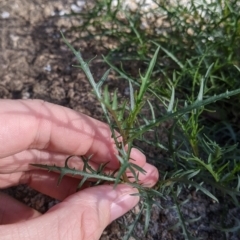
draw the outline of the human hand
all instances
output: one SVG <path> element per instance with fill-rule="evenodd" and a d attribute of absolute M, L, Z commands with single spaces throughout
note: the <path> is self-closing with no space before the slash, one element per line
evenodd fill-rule
<path fill-rule="evenodd" d="M 26 184 L 42 193 L 62 201 L 43 214 L 0 192 L 0 227 L 1 239 L 47 239 L 90 240 L 99 239 L 103 231 L 108 224 L 128 211 L 138 203 L 140 197 L 128 195 L 138 191 L 125 184 L 120 184 L 114 189 L 109 185 L 104 185 L 88 188 L 86 184 L 81 191 L 75 192 L 80 179 L 65 176 L 57 188 L 57 182 L 59 174 L 36 169 L 29 165 L 31 163 L 63 166 L 66 158 L 70 155 L 84 155 L 89 156 L 93 154 L 91 160 L 93 167 L 109 160 L 108 169 L 113 171 L 119 167 L 119 163 L 115 155 L 117 151 L 111 138 L 111 133 L 107 125 L 80 113 L 63 107 L 38 100 L 0 100 L 0 189 L 20 184 Z M 154 185 L 158 178 L 158 172 L 156 168 L 147 163 L 144 155 L 136 149 L 132 149 L 131 156 L 135 163 L 144 169 L 148 173 L 139 175 L 140 183 L 150 187 Z M 79 159 L 73 157 L 68 165 L 80 169 L 84 166 Z"/>

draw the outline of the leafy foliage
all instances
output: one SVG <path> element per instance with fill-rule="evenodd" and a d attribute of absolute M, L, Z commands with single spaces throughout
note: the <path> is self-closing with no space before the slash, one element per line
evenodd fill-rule
<path fill-rule="evenodd" d="M 185 202 L 180 203 L 178 198 L 183 190 L 192 188 L 203 193 L 216 202 L 221 201 L 222 196 L 229 196 L 228 201 L 239 208 L 240 190 L 240 151 L 238 146 L 240 129 L 237 120 L 239 115 L 240 73 L 239 69 L 240 63 L 239 45 L 240 33 L 240 6 L 237 0 L 229 1 L 215 1 L 199 3 L 191 1 L 185 6 L 179 1 L 169 4 L 163 1 L 155 0 L 152 8 L 143 0 L 139 1 L 137 8 L 127 5 L 125 1 L 97 0 L 95 4 L 80 16 L 83 21 L 82 25 L 70 30 L 79 30 L 81 37 L 100 39 L 101 43 L 109 50 L 109 54 L 103 58 L 110 68 L 99 80 L 93 78 L 88 63 L 84 61 L 80 53 L 63 37 L 64 41 L 76 56 L 82 69 L 86 75 L 92 87 L 94 93 L 101 105 L 106 121 L 111 129 L 112 135 L 118 150 L 118 157 L 120 164 L 119 171 L 108 175 L 104 170 L 105 164 L 96 170 L 92 169 L 86 156 L 82 156 L 84 167 L 82 171 L 71 169 L 67 166 L 68 158 L 64 167 L 35 165 L 36 166 L 60 172 L 60 179 L 67 174 L 76 174 L 82 177 L 79 187 L 87 180 L 95 178 L 95 184 L 100 184 L 104 181 L 112 182 L 116 185 L 122 181 L 137 187 L 143 200 L 142 208 L 128 228 L 125 239 L 129 239 L 134 233 L 136 224 L 141 214 L 145 212 L 145 234 L 148 228 L 150 217 L 150 211 L 157 198 L 163 198 L 168 195 L 172 197 L 179 221 L 173 228 L 181 227 L 183 236 L 187 239 L 193 239 L 186 223 L 198 221 L 201 219 L 185 219 L 181 211 L 181 207 Z M 129 160 L 131 148 L 139 142 L 143 142 L 149 146 L 154 146 L 158 153 L 164 153 L 167 157 L 163 160 L 159 157 L 154 157 L 153 162 L 159 169 L 161 178 L 155 187 L 151 189 L 141 186 L 138 182 L 138 173 L 145 171 Z M 129 86 L 129 98 L 119 97 L 118 90 L 110 92 L 106 82 L 110 71 L 115 71 L 121 78 L 126 80 Z M 142 63 L 141 71 L 138 76 L 133 76 L 126 66 L 133 63 Z M 224 232 L 239 231 L 239 219 L 236 223 L 232 228 L 216 226 Z M 167 139 L 162 139 L 162 126 L 166 121 L 170 127 L 163 129 Z M 132 173 L 135 179 L 130 182 L 126 174 L 128 168 Z M 128 151 L 123 147 L 128 143 Z M 115 43 L 113 48 L 109 41 Z M 161 166 L 165 166 L 163 172 Z"/>

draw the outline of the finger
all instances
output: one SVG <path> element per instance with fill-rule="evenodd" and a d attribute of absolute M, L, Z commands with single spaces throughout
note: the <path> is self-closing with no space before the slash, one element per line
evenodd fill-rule
<path fill-rule="evenodd" d="M 19 185 L 19 181 L 21 178 L 23 174 L 23 172 L 17 172 L 17 173 L 1 174 L 0 175 L 0 189 L 7 188 L 13 186 Z"/>
<path fill-rule="evenodd" d="M 72 155 L 93 155 L 93 160 L 100 162 L 105 162 L 109 161 L 114 167 L 118 162 L 116 156 L 116 149 L 108 126 L 101 122 L 87 116 L 64 107 L 37 100 L 0 100 L 0 115 L 1 113 L 0 123 L 1 127 L 0 132 L 0 157 L 4 157 L 18 153 L 27 149 L 38 149 Z"/>
<path fill-rule="evenodd" d="M 16 154 L 1 159 L 0 162 L 0 173 L 9 173 L 27 171 L 36 168 L 30 165 L 31 164 L 37 164 L 48 165 L 52 166 L 55 165 L 60 167 L 64 167 L 65 165 L 66 159 L 70 156 L 68 155 L 60 154 L 58 153 L 32 149 L 33 150 L 26 150 Z M 80 157 L 75 156 L 71 158 L 68 162 L 68 166 L 71 168 L 82 169 L 83 165 L 83 162 L 82 162 Z"/>
<path fill-rule="evenodd" d="M 0 131 L 0 158 L 4 158 L 11 155 L 15 156 L 17 153 L 26 152 L 27 149 L 34 149 L 43 150 L 46 152 L 56 152 L 65 155 L 92 155 L 91 161 L 98 163 L 104 163 L 109 162 L 108 167 L 114 169 L 119 168 L 119 163 L 116 156 L 117 150 L 113 140 L 111 137 L 111 132 L 106 124 L 67 108 L 37 100 L 0 100 L 0 112 L 1 116 L 0 121 L 1 126 Z M 36 162 L 29 162 L 25 161 L 25 166 L 31 163 L 39 163 L 40 159 L 38 156 L 37 158 L 30 158 Z M 140 162 L 146 161 L 142 154 L 140 159 L 134 159 Z M 12 161 L 14 165 L 16 161 Z"/>
<path fill-rule="evenodd" d="M 110 222 L 124 214 L 137 204 L 139 197 L 135 196 L 131 196 L 128 194 L 136 193 L 136 190 L 126 185 L 118 185 L 114 190 L 112 186 L 100 186 L 86 189 L 71 196 L 64 201 L 54 206 L 45 214 L 40 217 L 27 221 L 15 224 L 0 226 L 1 237 L 4 239 L 16 239 L 20 240 L 23 239 L 46 239 L 73 240 L 77 239 L 86 240 L 90 239 L 95 240 L 99 239 L 103 231 Z"/>
<path fill-rule="evenodd" d="M 44 171 L 45 170 L 36 170 L 34 171 L 25 172 L 25 173 L 21 179 L 21 182 L 40 192 L 53 198 L 57 199 L 61 201 L 68 197 L 69 196 L 77 192 L 77 189 L 79 184 L 81 180 L 67 176 L 64 176 L 59 182 L 59 177 L 61 176 L 57 173 Z M 81 187 L 79 190 L 82 190 L 88 187 L 90 187 L 91 183 L 92 182 L 86 181 Z"/>
<path fill-rule="evenodd" d="M 4 224 L 8 224 L 15 223 L 32 219 L 36 217 L 41 216 L 41 213 L 27 206 L 13 198 L 1 192 L 0 193 L 0 225 Z"/>

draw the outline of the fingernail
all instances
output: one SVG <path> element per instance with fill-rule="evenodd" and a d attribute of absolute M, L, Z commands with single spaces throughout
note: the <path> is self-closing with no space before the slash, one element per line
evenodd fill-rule
<path fill-rule="evenodd" d="M 110 214 L 111 221 L 112 221 L 118 218 L 123 215 L 134 207 L 136 206 L 139 201 L 139 196 L 133 196 L 129 194 L 133 194 L 138 193 L 137 189 L 135 189 L 129 186 L 125 185 L 120 185 L 113 191 L 118 191 L 118 195 L 111 205 L 111 216 Z"/>

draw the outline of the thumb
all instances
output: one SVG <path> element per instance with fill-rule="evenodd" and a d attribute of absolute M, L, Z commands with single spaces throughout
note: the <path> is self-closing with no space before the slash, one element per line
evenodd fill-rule
<path fill-rule="evenodd" d="M 125 184 L 119 184 L 114 190 L 113 186 L 105 185 L 89 188 L 75 194 L 68 198 L 63 202 L 61 207 L 65 208 L 69 215 L 69 217 L 74 216 L 75 223 L 74 225 L 74 229 L 71 229 L 70 232 L 76 231 L 76 237 L 72 238 L 73 239 L 89 240 L 90 239 L 95 240 L 99 239 L 104 229 L 114 220 L 123 215 L 131 209 L 137 204 L 139 200 L 139 196 L 131 196 L 130 194 L 138 193 L 138 191 L 129 186 Z M 77 231 L 76 226 L 78 226 L 78 231 Z M 63 239 L 69 239 L 68 237 Z"/>
<path fill-rule="evenodd" d="M 125 184 L 119 184 L 115 189 L 109 185 L 98 186 L 86 189 L 76 193 L 70 196 L 60 203 L 51 208 L 48 212 L 39 217 L 36 217 L 30 220 L 13 224 L 4 225 L 0 226 L 1 236 L 5 239 L 33 239 L 37 240 L 40 239 L 73 240 L 77 239 L 82 240 L 95 240 L 99 239 L 103 231 L 107 225 L 117 218 L 123 215 L 137 204 L 139 200 L 139 196 L 132 196 L 129 194 L 137 193 L 137 190 Z"/>

